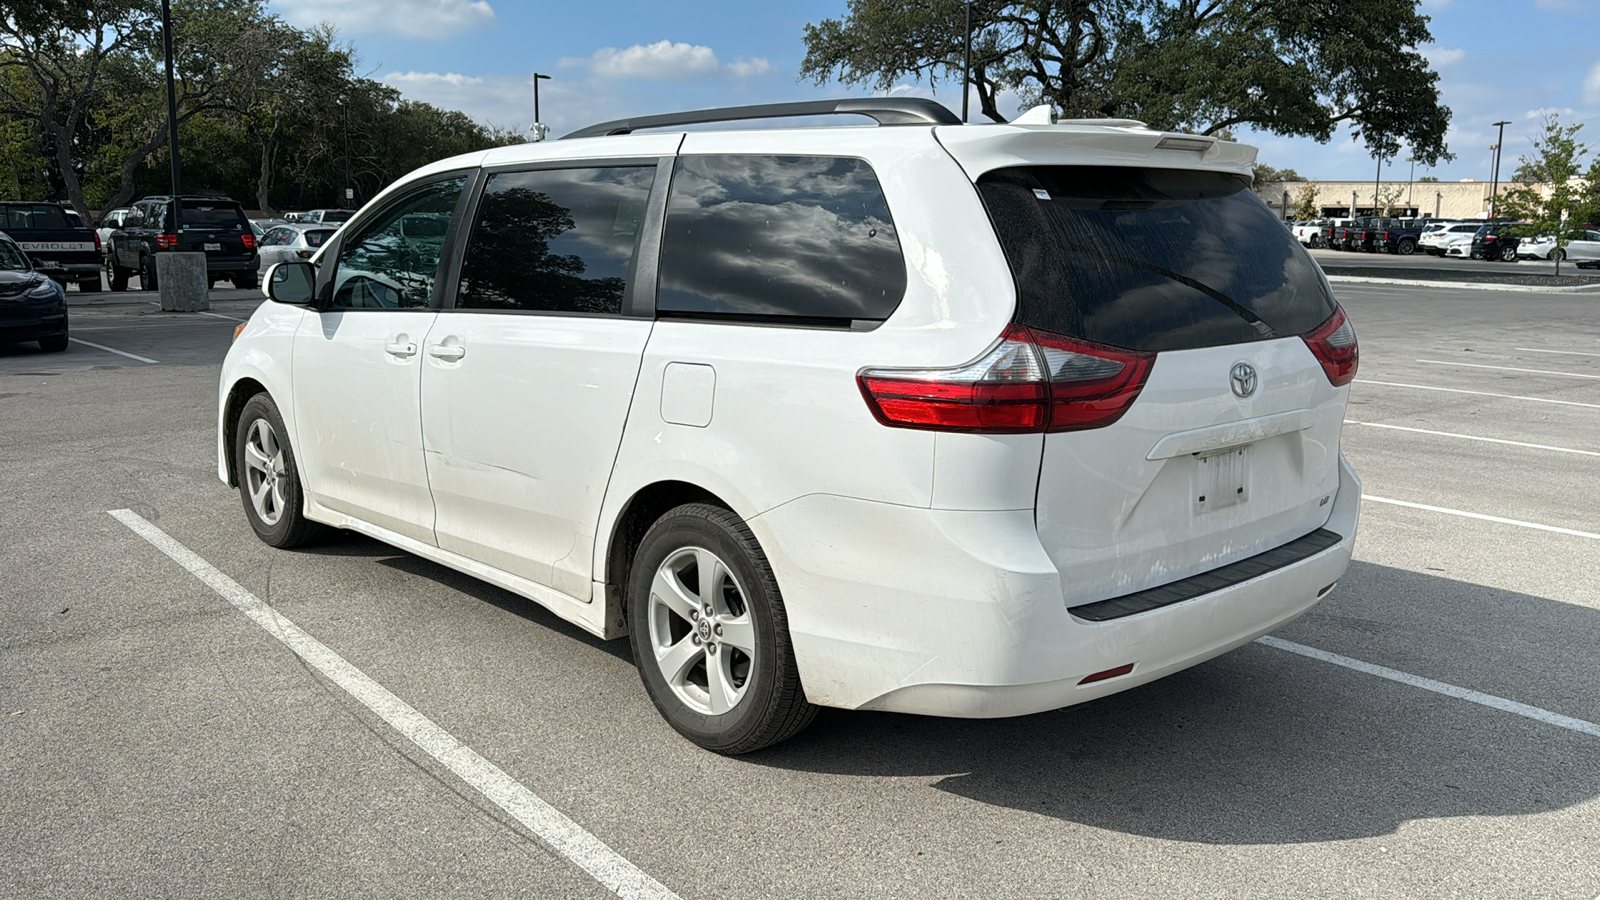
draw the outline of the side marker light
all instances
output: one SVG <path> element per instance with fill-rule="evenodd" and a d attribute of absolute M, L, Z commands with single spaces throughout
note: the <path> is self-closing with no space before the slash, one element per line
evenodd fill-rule
<path fill-rule="evenodd" d="M 1082 679 L 1078 684 L 1083 685 L 1106 680 L 1128 674 L 1134 669 L 1134 663 L 1130 663 L 1089 675 Z"/>

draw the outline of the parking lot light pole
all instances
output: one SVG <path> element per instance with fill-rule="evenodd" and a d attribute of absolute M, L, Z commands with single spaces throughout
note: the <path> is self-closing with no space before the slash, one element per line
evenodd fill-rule
<path fill-rule="evenodd" d="M 1493 124 L 1499 129 L 1497 140 L 1494 149 L 1494 158 L 1491 194 L 1489 205 L 1489 220 L 1493 221 L 1495 217 L 1498 185 L 1498 173 L 1500 165 L 1501 151 L 1503 144 L 1503 138 L 1504 126 L 1510 121 L 1501 121 Z"/>
<path fill-rule="evenodd" d="M 179 197 L 181 192 L 181 169 L 178 142 L 178 127 L 175 88 L 170 0 L 162 0 L 162 27 L 167 101 L 171 191 L 174 198 Z M 174 229 L 178 229 L 181 203 L 173 203 Z"/>
<path fill-rule="evenodd" d="M 534 111 L 534 122 L 532 128 L 535 142 L 544 140 L 548 133 L 548 127 L 542 124 L 541 117 L 539 91 L 539 81 L 544 80 L 550 80 L 551 76 L 536 72 L 533 75 Z"/>
<path fill-rule="evenodd" d="M 968 0 L 964 8 L 965 17 L 964 32 L 964 57 L 962 111 L 962 123 L 968 123 L 971 61 L 971 2 Z"/>
<path fill-rule="evenodd" d="M 1414 177 L 1416 156 L 1406 158 L 1406 161 L 1411 164 L 1408 176 L 1407 209 L 1411 208 L 1413 200 L 1412 196 L 1414 184 Z"/>

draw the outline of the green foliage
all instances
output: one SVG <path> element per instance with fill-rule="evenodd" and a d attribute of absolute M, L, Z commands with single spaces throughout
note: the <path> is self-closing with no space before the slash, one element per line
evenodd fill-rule
<path fill-rule="evenodd" d="M 1254 166 L 1254 182 L 1257 186 L 1271 183 L 1292 182 L 1304 182 L 1308 180 L 1291 168 L 1287 169 L 1276 169 L 1270 166 L 1257 162 Z"/>
<path fill-rule="evenodd" d="M 1302 186 L 1295 195 L 1293 211 L 1294 216 L 1300 220 L 1310 220 L 1318 217 L 1319 211 L 1315 186 L 1309 183 Z"/>
<path fill-rule="evenodd" d="M 354 52 L 329 28 L 296 29 L 273 15 L 262 0 L 173 0 L 175 73 L 184 192 L 221 194 L 265 210 L 345 206 L 346 165 L 357 205 L 409 170 L 440 158 L 526 139 L 517 133 L 480 126 L 463 114 L 403 100 L 394 88 L 361 76 Z M 140 196 L 170 191 L 161 34 L 155 0 L 0 0 L 0 197 L 69 199 L 82 211 L 123 205 Z"/>
<path fill-rule="evenodd" d="M 1417 183 L 1439 183 L 1440 179 L 1435 176 L 1424 176 L 1417 179 Z"/>
<path fill-rule="evenodd" d="M 1277 0 L 982 0 L 972 3 L 972 76 L 983 115 L 1004 122 L 995 100 L 1001 90 L 1019 91 L 1028 102 L 1049 102 L 1065 116 L 1132 117 L 1157 127 L 1217 134 L 1244 125 L 1278 134 L 1328 140 L 1347 124 L 1372 152 L 1394 157 L 1405 144 L 1427 165 L 1447 157 L 1443 141 L 1451 113 L 1439 103 L 1438 78 L 1417 49 L 1433 39 L 1413 0 L 1342 0 L 1335 4 Z M 801 76 L 822 83 L 831 78 L 886 90 L 902 78 L 960 81 L 963 68 L 962 43 L 965 4 L 956 0 L 849 0 L 848 15 L 807 26 Z"/>
<path fill-rule="evenodd" d="M 1521 156 L 1516 175 L 1529 181 L 1508 186 L 1493 203 L 1496 217 L 1525 222 L 1524 236 L 1555 235 L 1558 245 L 1565 248 L 1575 227 L 1600 219 L 1600 157 L 1590 162 L 1586 179 L 1578 179 L 1591 150 L 1577 138 L 1584 124 L 1562 125 L 1557 114 L 1545 117 L 1543 134 L 1533 141 L 1533 156 Z M 1550 193 L 1546 196 L 1536 187 L 1536 183 L 1549 184 Z"/>

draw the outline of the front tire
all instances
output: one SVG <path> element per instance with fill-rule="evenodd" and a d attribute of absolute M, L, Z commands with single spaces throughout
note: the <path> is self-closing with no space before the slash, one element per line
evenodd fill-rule
<path fill-rule="evenodd" d="M 690 504 L 670 510 L 647 530 L 632 563 L 627 596 L 627 607 L 634 658 L 647 692 L 663 717 L 681 735 L 705 749 L 731 755 L 751 752 L 787 739 L 805 729 L 817 711 L 805 698 L 789 637 L 784 605 L 772 570 L 749 527 L 731 511 L 707 504 Z"/>
<path fill-rule="evenodd" d="M 247 401 L 238 419 L 233 450 L 239 490 L 247 519 L 260 539 L 271 546 L 284 549 L 305 545 L 323 537 L 328 527 L 305 518 L 303 511 L 303 492 L 294 455 L 278 409 L 268 394 L 259 392 Z"/>
<path fill-rule="evenodd" d="M 37 342 L 43 352 L 63 352 L 68 349 L 69 341 L 69 325 L 64 316 L 61 334 L 41 339 Z"/>
<path fill-rule="evenodd" d="M 1566 257 L 1565 249 L 1556 248 L 1548 254 L 1547 259 L 1553 261 L 1563 261 Z"/>

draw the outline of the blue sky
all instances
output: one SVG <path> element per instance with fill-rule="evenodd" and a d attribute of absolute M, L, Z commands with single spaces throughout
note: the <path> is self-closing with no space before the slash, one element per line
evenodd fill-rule
<path fill-rule="evenodd" d="M 549 3 L 524 0 L 271 0 L 274 10 L 301 27 L 331 21 L 356 48 L 368 75 L 393 85 L 410 98 L 464 111 L 483 122 L 520 127 L 532 121 L 531 72 L 553 75 L 541 85 L 541 116 L 558 134 L 610 118 L 694 108 L 869 94 L 865 89 L 797 82 L 805 24 L 845 13 L 845 0 L 793 0 L 775 4 L 710 0 L 667 3 L 629 0 Z M 1448 145 L 1458 158 L 1433 170 L 1417 170 L 1443 179 L 1488 178 L 1495 120 L 1507 119 L 1502 179 L 1508 176 L 1550 110 L 1569 122 L 1588 122 L 1600 108 L 1600 0 L 1420 0 L 1436 41 L 1424 50 L 1441 76 L 1442 102 L 1454 111 Z M 1240 138 L 1261 147 L 1261 161 L 1320 179 L 1371 179 L 1373 159 L 1344 133 L 1328 144 L 1247 133 Z M 959 110 L 959 85 L 904 84 L 895 90 L 934 97 Z M 1402 160 L 1385 168 L 1384 179 L 1406 180 L 1409 166 Z M 1600 146 L 1600 125 L 1585 136 Z"/>

